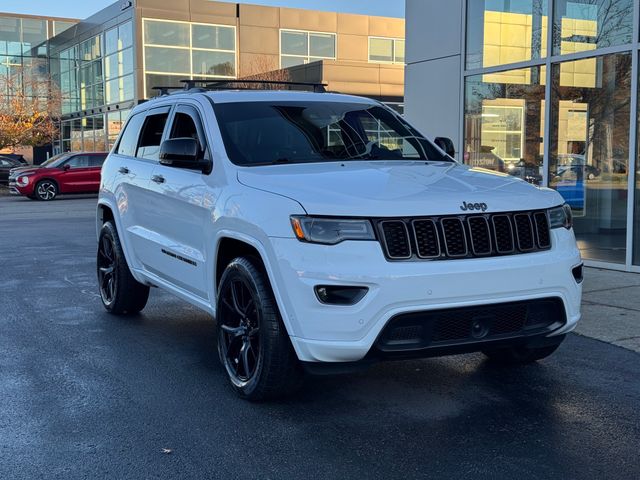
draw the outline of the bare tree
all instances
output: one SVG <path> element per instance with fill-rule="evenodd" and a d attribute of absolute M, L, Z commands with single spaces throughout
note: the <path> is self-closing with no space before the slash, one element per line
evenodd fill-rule
<path fill-rule="evenodd" d="M 59 90 L 48 74 L 43 74 L 41 66 L 18 69 L 8 75 L 0 77 L 0 149 L 24 146 L 41 146 L 52 142 L 58 135 L 57 119 L 61 106 L 61 98 Z"/>

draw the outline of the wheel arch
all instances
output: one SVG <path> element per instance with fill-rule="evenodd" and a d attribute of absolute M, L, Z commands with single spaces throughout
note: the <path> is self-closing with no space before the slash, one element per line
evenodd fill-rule
<path fill-rule="evenodd" d="M 281 282 L 277 282 L 277 273 L 274 269 L 269 261 L 269 256 L 266 248 L 264 244 L 255 238 L 233 232 L 227 232 L 223 231 L 218 238 L 216 246 L 215 253 L 213 296 L 213 306 L 215 310 L 217 299 L 217 291 L 222 274 L 230 261 L 239 256 L 253 256 L 259 261 L 262 268 L 268 279 L 284 325 L 288 335 L 292 335 L 293 329 L 285 297 L 278 287 Z"/>

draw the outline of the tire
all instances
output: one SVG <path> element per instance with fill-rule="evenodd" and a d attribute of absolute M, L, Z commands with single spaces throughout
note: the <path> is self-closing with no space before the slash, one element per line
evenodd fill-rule
<path fill-rule="evenodd" d="M 292 393 L 300 386 L 302 378 L 302 369 L 281 319 L 268 278 L 260 261 L 252 257 L 241 257 L 233 260 L 226 268 L 221 278 L 217 294 L 217 341 L 220 360 L 224 367 L 232 387 L 239 396 L 250 401 L 258 401 L 282 397 Z"/>
<path fill-rule="evenodd" d="M 50 201 L 56 198 L 58 193 L 58 187 L 56 183 L 52 180 L 45 179 L 38 182 L 34 189 L 34 196 L 37 200 L 44 201 Z"/>
<path fill-rule="evenodd" d="M 545 358 L 549 356 L 555 352 L 561 344 L 564 339 L 564 335 L 554 338 L 555 343 L 541 347 L 530 347 L 522 346 L 505 348 L 488 350 L 483 350 L 483 353 L 492 361 L 500 364 L 507 365 L 529 364 Z"/>
<path fill-rule="evenodd" d="M 110 220 L 102 226 L 99 237 L 97 257 L 97 272 L 100 295 L 103 305 L 108 312 L 117 315 L 139 313 L 146 306 L 150 288 L 138 282 L 132 276 L 124 255 L 115 226 Z"/>

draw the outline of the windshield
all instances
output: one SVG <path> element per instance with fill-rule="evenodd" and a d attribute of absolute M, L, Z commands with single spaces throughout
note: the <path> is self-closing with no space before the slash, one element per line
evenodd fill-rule
<path fill-rule="evenodd" d="M 414 160 L 451 161 L 450 157 L 446 156 L 396 114 L 379 105 L 338 102 L 239 102 L 216 104 L 215 111 L 229 158 L 237 165 L 250 166 L 284 163 L 297 163 L 358 160 Z"/>
<path fill-rule="evenodd" d="M 39 165 L 40 167 L 49 168 L 56 168 L 60 166 L 69 156 L 69 154 L 67 153 L 63 153 L 52 157 L 41 164 Z"/>

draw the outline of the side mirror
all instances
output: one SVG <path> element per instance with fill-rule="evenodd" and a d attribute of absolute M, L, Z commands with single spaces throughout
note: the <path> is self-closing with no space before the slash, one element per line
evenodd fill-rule
<path fill-rule="evenodd" d="M 434 139 L 434 143 L 446 153 L 453 158 L 455 157 L 455 149 L 453 141 L 447 137 L 438 137 Z"/>
<path fill-rule="evenodd" d="M 63 164 L 63 170 L 66 171 L 70 170 L 71 166 L 69 164 L 65 164 L 64 166 Z"/>
<path fill-rule="evenodd" d="M 208 164 L 202 158 L 201 150 L 197 140 L 190 137 L 184 137 L 182 138 L 175 138 L 166 140 L 160 145 L 159 162 L 163 165 L 181 168 L 204 170 Z"/>

